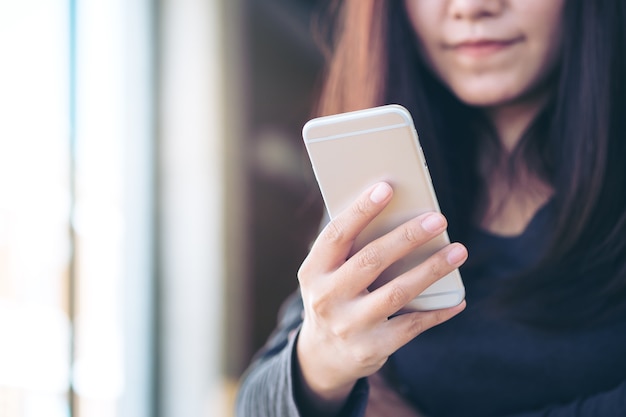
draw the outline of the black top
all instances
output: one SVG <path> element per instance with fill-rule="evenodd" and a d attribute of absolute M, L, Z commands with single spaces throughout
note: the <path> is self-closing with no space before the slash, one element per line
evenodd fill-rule
<path fill-rule="evenodd" d="M 598 414 L 580 414 L 613 416 L 626 415 L 626 317 L 620 317 L 611 322 L 576 330 L 550 331 L 517 321 L 504 306 L 493 303 L 493 293 L 517 274 L 536 263 L 546 245 L 545 236 L 549 236 L 551 213 L 549 204 L 540 209 L 521 235 L 513 237 L 502 237 L 475 229 L 467 244 L 471 259 L 461 271 L 467 292 L 467 307 L 465 311 L 447 322 L 424 333 L 394 354 L 389 365 L 399 383 L 400 390 L 428 415 L 440 417 L 501 416 L 544 408 L 548 405 L 566 404 L 616 388 L 613 409 L 608 401 L 605 412 Z M 577 271 L 565 265 L 561 272 L 576 280 Z"/>

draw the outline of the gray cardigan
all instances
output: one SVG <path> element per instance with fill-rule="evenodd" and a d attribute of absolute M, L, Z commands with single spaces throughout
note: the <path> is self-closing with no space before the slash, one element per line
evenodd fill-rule
<path fill-rule="evenodd" d="M 292 355 L 297 332 L 302 322 L 302 301 L 298 291 L 290 296 L 281 309 L 279 325 L 263 348 L 255 357 L 251 365 L 242 378 L 236 401 L 236 417 L 299 417 L 300 415 L 293 396 L 292 365 Z"/>

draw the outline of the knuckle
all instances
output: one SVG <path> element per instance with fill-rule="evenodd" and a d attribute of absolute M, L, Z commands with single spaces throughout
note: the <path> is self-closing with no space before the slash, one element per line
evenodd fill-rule
<path fill-rule="evenodd" d="M 440 261 L 438 257 L 436 257 L 429 262 L 428 267 L 429 277 L 433 279 L 436 279 L 442 276 L 443 276 L 443 270 L 440 264 Z"/>
<path fill-rule="evenodd" d="M 331 331 L 334 337 L 340 340 L 345 341 L 349 339 L 351 334 L 351 330 L 352 326 L 344 321 L 336 323 L 332 326 Z"/>
<path fill-rule="evenodd" d="M 414 228 L 409 225 L 406 225 L 403 229 L 403 236 L 404 240 L 412 244 L 419 243 L 421 240 L 419 235 Z"/>
<path fill-rule="evenodd" d="M 368 346 L 361 345 L 353 350 L 352 355 L 354 362 L 358 364 L 362 367 L 370 367 L 376 365 L 380 362 L 380 359 L 376 352 Z"/>
<path fill-rule="evenodd" d="M 325 297 L 320 297 L 312 296 L 309 301 L 310 309 L 318 317 L 325 318 L 330 315 L 330 307 L 328 302 Z"/>
<path fill-rule="evenodd" d="M 324 229 L 322 233 L 322 238 L 327 241 L 331 243 L 336 243 L 342 241 L 344 237 L 344 232 L 343 227 L 341 227 L 337 220 L 334 220 L 329 223 Z"/>
<path fill-rule="evenodd" d="M 360 217 L 367 216 L 369 212 L 369 206 L 367 202 L 361 199 L 351 206 L 351 208 L 352 214 L 358 217 Z"/>
<path fill-rule="evenodd" d="M 357 256 L 357 261 L 358 265 L 361 269 L 374 270 L 379 269 L 382 264 L 381 254 L 374 247 L 368 246 L 359 252 Z"/>
<path fill-rule="evenodd" d="M 435 312 L 435 324 L 438 324 L 443 322 L 449 319 L 450 317 L 450 315 L 447 310 L 440 310 Z"/>
<path fill-rule="evenodd" d="M 410 338 L 414 337 L 420 334 L 425 330 L 424 323 L 421 316 L 414 313 L 408 323 L 406 331 Z"/>
<path fill-rule="evenodd" d="M 394 308 L 400 308 L 405 305 L 408 301 L 408 294 L 405 288 L 395 284 L 391 285 L 389 291 L 387 295 L 387 301 L 390 306 Z"/>
<path fill-rule="evenodd" d="M 305 259 L 305 260 L 298 269 L 297 276 L 298 281 L 301 286 L 306 285 L 307 281 L 307 277 L 309 274 L 309 263 L 307 259 Z"/>

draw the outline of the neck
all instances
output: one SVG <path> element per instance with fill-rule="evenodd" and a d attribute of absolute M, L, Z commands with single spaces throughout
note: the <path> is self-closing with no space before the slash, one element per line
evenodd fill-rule
<path fill-rule="evenodd" d="M 507 104 L 485 108 L 486 115 L 495 129 L 501 145 L 506 154 L 510 154 L 519 143 L 524 133 L 540 111 L 544 106 L 548 99 L 548 95 L 546 91 L 539 91 L 515 102 Z"/>
<path fill-rule="evenodd" d="M 482 155 L 481 162 L 486 188 L 486 205 L 480 221 L 483 228 L 495 233 L 505 235 L 517 235 L 523 231 L 538 208 L 545 203 L 552 193 L 551 187 L 533 173 L 528 171 L 524 165 L 517 165 L 514 174 L 509 171 L 510 158 L 514 150 L 518 145 L 524 133 L 547 102 L 548 96 L 547 92 L 543 91 L 526 97 L 513 103 L 484 109 L 486 115 L 494 127 L 500 143 L 502 152 L 495 162 L 489 152 Z"/>

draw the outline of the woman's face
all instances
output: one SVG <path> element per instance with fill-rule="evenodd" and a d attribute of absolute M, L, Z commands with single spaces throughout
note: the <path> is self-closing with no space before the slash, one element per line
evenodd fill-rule
<path fill-rule="evenodd" d="M 410 20 L 419 40 L 421 51 L 432 70 L 463 101 L 471 105 L 486 107 L 498 106 L 513 102 L 533 92 L 553 69 L 558 59 L 561 36 L 561 19 L 564 0 L 404 0 L 408 11 Z"/>

